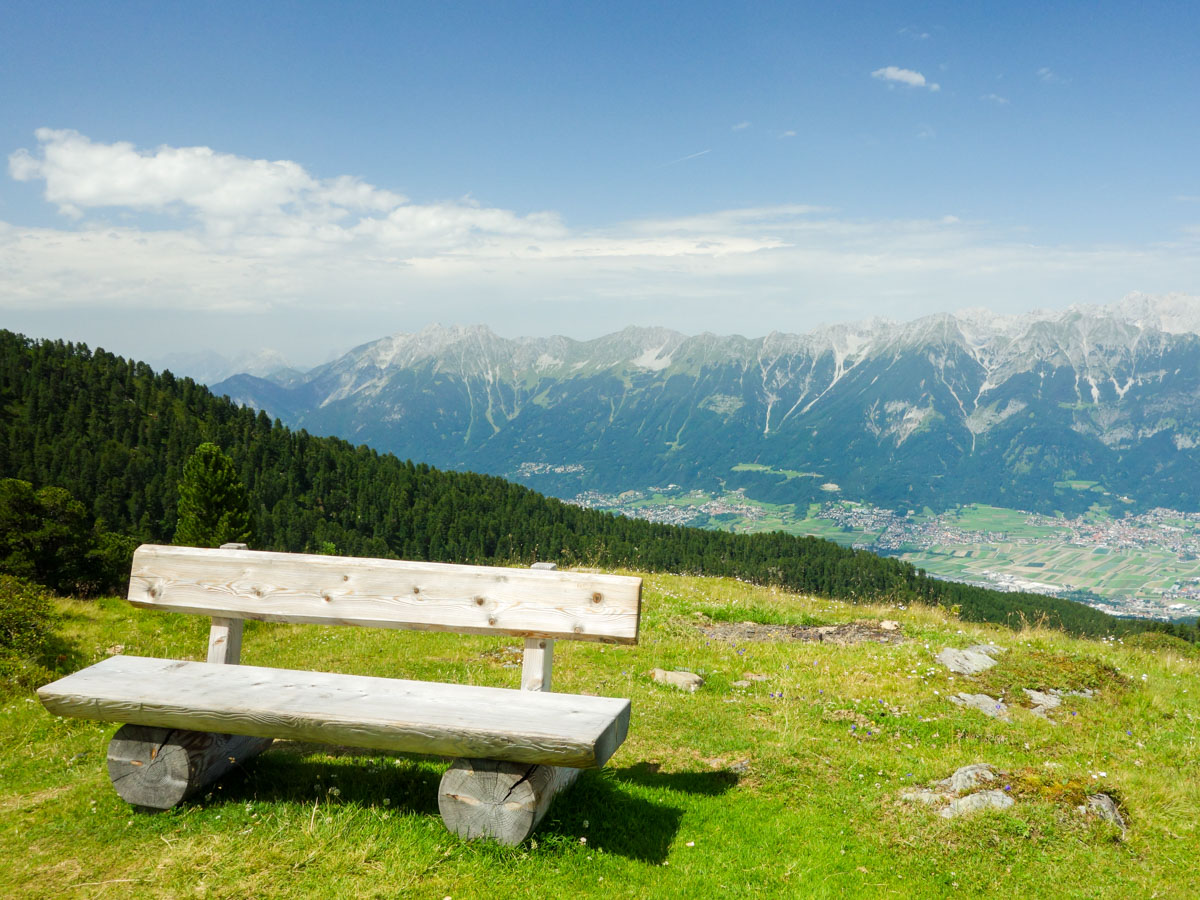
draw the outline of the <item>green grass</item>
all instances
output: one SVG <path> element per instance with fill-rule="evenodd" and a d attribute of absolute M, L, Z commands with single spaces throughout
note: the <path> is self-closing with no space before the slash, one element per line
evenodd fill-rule
<path fill-rule="evenodd" d="M 648 576 L 641 644 L 624 648 L 561 641 L 556 654 L 555 689 L 633 698 L 631 735 L 604 771 L 585 773 L 527 842 L 516 848 L 459 840 L 444 831 L 436 811 L 436 788 L 447 761 L 284 743 L 199 798 L 165 814 L 134 813 L 113 794 L 104 771 L 105 745 L 116 726 L 51 717 L 27 692 L 8 696 L 0 707 L 0 895 L 18 897 L 476 897 L 568 895 L 606 897 L 842 897 L 851 896 L 1194 897 L 1200 890 L 1200 781 L 1187 775 L 1200 767 L 1200 661 L 1171 642 L 1149 648 L 1081 641 L 1038 628 L 1016 633 L 957 622 L 939 610 L 854 607 L 727 580 Z M 248 663 L 515 686 L 519 677 L 512 641 L 344 627 L 250 625 L 242 658 Z M 201 658 L 207 625 L 197 617 L 140 612 L 115 599 L 92 603 L 64 602 L 63 671 L 115 653 Z M 988 762 L 1005 771 L 1018 803 L 1009 810 L 948 821 L 898 798 L 904 787 L 946 777 L 960 765 Z M 800 624 L 898 619 L 907 640 L 896 645 L 717 641 L 695 627 L 708 619 Z M 955 691 L 1005 690 L 1012 704 L 1023 687 L 1099 687 L 1097 698 L 1067 697 L 1053 725 L 1017 708 L 1009 725 L 947 702 Z M 990 641 L 1009 647 L 996 667 L 978 678 L 953 676 L 931 659 L 940 648 Z M 1100 788 L 1118 797 L 1131 827 L 1126 838 L 1073 812 L 1079 797 Z M 650 682 L 652 667 L 692 669 L 707 676 L 705 687 L 690 696 Z M 732 686 L 749 672 L 767 677 L 746 689 Z"/>
<path fill-rule="evenodd" d="M 796 478 L 814 478 L 821 477 L 819 473 L 811 472 L 804 472 L 788 469 L 778 469 L 768 465 L 753 463 L 740 463 L 732 466 L 732 471 L 741 472 L 747 471 L 784 476 L 786 482 Z"/>

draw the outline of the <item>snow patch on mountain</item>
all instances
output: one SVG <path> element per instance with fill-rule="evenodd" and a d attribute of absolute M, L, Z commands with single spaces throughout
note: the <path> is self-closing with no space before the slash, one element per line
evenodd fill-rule
<path fill-rule="evenodd" d="M 631 361 L 631 366 L 652 371 L 660 371 L 667 368 L 671 364 L 672 354 L 668 349 L 669 344 L 665 343 L 658 347 L 647 348 L 642 354 Z"/>

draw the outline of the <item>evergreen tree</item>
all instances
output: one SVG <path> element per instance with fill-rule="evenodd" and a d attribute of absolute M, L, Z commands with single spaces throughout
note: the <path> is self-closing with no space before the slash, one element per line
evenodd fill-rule
<path fill-rule="evenodd" d="M 96 586 L 95 536 L 85 506 L 60 487 L 46 487 L 36 491 L 28 481 L 3 478 L 0 482 L 0 572 L 33 581 L 61 593 L 90 593 Z"/>
<path fill-rule="evenodd" d="M 230 458 L 213 443 L 205 442 L 198 446 L 184 466 L 182 479 L 179 483 L 178 520 L 174 541 L 178 545 L 205 547 L 217 547 L 224 543 L 249 542 L 252 534 L 250 508 L 247 493 Z"/>

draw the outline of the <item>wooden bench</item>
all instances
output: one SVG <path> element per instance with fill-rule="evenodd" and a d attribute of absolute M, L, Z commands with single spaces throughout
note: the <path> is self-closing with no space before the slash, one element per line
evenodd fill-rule
<path fill-rule="evenodd" d="M 134 555 L 128 600 L 135 606 L 212 616 L 207 662 L 115 656 L 39 689 L 43 705 L 54 714 L 125 723 L 109 744 L 108 769 L 115 790 L 134 806 L 169 808 L 264 750 L 275 737 L 455 757 L 439 788 L 439 809 L 448 828 L 465 837 L 488 835 L 507 843 L 519 843 L 535 828 L 556 793 L 571 783 L 581 768 L 602 766 L 627 736 L 629 700 L 550 692 L 554 641 L 565 639 L 635 644 L 639 625 L 641 580 L 636 577 L 560 572 L 542 563 L 530 570 L 251 551 L 238 544 L 215 549 L 144 545 Z M 243 620 L 335 624 L 523 637 L 524 651 L 520 690 L 239 665 Z"/>

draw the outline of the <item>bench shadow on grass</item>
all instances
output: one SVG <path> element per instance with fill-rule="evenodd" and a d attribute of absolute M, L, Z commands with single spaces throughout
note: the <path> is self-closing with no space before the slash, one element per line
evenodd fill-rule
<path fill-rule="evenodd" d="M 245 768 L 230 773 L 186 803 L 204 806 L 225 803 L 263 802 L 287 802 L 311 805 L 318 801 L 322 806 L 353 805 L 427 815 L 438 814 L 437 793 L 443 767 L 430 759 L 382 751 L 290 741 L 276 741 L 266 752 L 249 762 Z M 357 757 L 359 764 L 346 765 L 334 760 Z"/>
<path fill-rule="evenodd" d="M 640 861 L 658 864 L 666 860 L 679 829 L 684 810 L 661 795 L 665 792 L 712 797 L 722 795 L 737 784 L 738 776 L 730 771 L 679 772 L 665 773 L 655 763 L 643 762 L 625 768 L 584 772 L 574 787 L 556 802 L 535 834 L 557 835 L 575 842 L 585 836 L 589 846 Z M 634 795 L 651 789 L 659 796 L 652 800 Z"/>
<path fill-rule="evenodd" d="M 437 791 L 447 761 L 398 753 L 279 740 L 270 750 L 184 804 L 206 806 L 251 802 L 286 802 L 327 806 L 350 805 L 432 816 L 438 815 Z M 729 770 L 661 773 L 655 763 L 642 763 L 620 769 L 583 772 L 575 785 L 558 798 L 531 837 L 549 846 L 556 842 L 576 843 L 584 836 L 590 846 L 635 860 L 657 864 L 666 860 L 683 816 L 683 809 L 663 799 L 648 800 L 634 795 L 647 789 L 700 796 L 719 796 L 735 786 L 739 777 Z M 357 757 L 362 763 L 348 766 L 334 760 Z"/>

